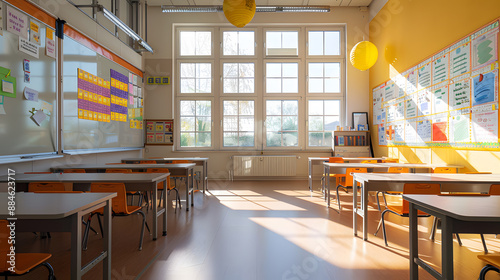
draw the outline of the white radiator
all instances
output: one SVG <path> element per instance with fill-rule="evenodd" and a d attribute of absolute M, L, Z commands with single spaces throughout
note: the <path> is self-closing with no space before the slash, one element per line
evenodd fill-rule
<path fill-rule="evenodd" d="M 233 176 L 296 176 L 296 156 L 233 156 Z"/>

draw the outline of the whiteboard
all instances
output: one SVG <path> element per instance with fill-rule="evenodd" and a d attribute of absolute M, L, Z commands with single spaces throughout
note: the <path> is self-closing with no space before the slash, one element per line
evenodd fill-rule
<path fill-rule="evenodd" d="M 0 96 L 0 104 L 3 97 L 3 108 L 6 114 L 0 114 L 0 156 L 52 154 L 57 152 L 57 136 L 56 121 L 58 116 L 56 106 L 56 60 L 45 55 L 45 37 L 48 26 L 35 19 L 39 26 L 40 36 L 39 59 L 19 51 L 19 36 L 6 30 L 6 6 L 19 11 L 6 3 L 0 2 L 4 29 L 3 34 L 0 38 L 0 67 L 10 69 L 10 76 L 16 77 L 16 98 Z M 22 96 L 26 86 L 39 92 L 38 101 L 30 101 Z M 32 109 L 45 111 L 43 112 L 49 116 L 37 126 L 32 118 Z M 24 81 L 25 72 L 23 68 L 24 59 L 29 60 L 30 83 Z M 28 19 L 34 19 L 29 14 Z"/>
<path fill-rule="evenodd" d="M 104 57 L 69 37 L 65 36 L 63 42 L 63 120 L 62 143 L 64 152 L 73 151 L 104 149 L 137 148 L 144 146 L 143 141 L 144 137 L 142 129 L 138 129 L 130 128 L 129 120 L 122 122 L 117 121 L 103 122 L 78 118 L 78 68 L 109 81 L 111 68 L 129 78 L 129 70 Z"/>

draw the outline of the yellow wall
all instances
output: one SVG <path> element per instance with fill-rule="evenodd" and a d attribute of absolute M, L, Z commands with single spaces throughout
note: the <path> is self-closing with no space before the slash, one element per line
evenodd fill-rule
<path fill-rule="evenodd" d="M 370 89 L 413 66 L 438 51 L 500 16 L 500 1 L 496 0 L 390 0 L 370 23 L 370 40 L 379 48 L 379 58 L 376 64 L 370 70 Z M 405 161 L 417 162 L 461 164 L 465 166 L 467 171 L 491 171 L 500 174 L 500 152 L 459 150 L 447 148 L 417 149 L 413 148 L 387 148 L 378 146 L 377 131 L 373 129 L 372 137 L 376 156 L 388 155 L 398 157 Z"/>

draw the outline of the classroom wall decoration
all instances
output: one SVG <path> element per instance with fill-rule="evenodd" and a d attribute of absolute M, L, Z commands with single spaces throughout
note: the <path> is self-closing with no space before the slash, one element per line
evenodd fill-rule
<path fill-rule="evenodd" d="M 122 74 L 115 70 L 110 69 L 111 91 L 111 120 L 123 122 L 127 122 L 128 94 L 128 77 Z"/>
<path fill-rule="evenodd" d="M 169 119 L 167 120 L 146 120 L 146 145 L 173 145 L 173 119 Z"/>
<path fill-rule="evenodd" d="M 373 89 L 373 121 L 379 133 L 378 142 L 380 146 L 439 147 L 448 147 L 464 149 L 500 149 L 499 137 L 498 90 L 499 77 L 498 54 L 499 19 L 491 23 L 440 51 L 432 56 Z"/>
<path fill-rule="evenodd" d="M 81 119 L 92 120 L 102 122 L 110 122 L 111 118 L 111 113 L 110 106 L 111 102 L 110 89 L 110 82 L 78 68 L 78 118 Z"/>
<path fill-rule="evenodd" d="M 138 77 L 132 73 L 129 73 L 129 81 L 128 87 L 129 91 L 128 95 L 129 103 L 128 113 L 128 117 L 130 121 L 130 128 L 137 129 L 143 129 L 143 101 L 142 88 L 138 86 Z"/>

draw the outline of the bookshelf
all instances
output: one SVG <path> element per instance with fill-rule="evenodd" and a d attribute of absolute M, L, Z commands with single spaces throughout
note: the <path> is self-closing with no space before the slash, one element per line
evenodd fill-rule
<path fill-rule="evenodd" d="M 334 131 L 333 144 L 333 148 L 334 156 L 339 157 L 371 157 L 371 150 L 370 131 Z"/>

